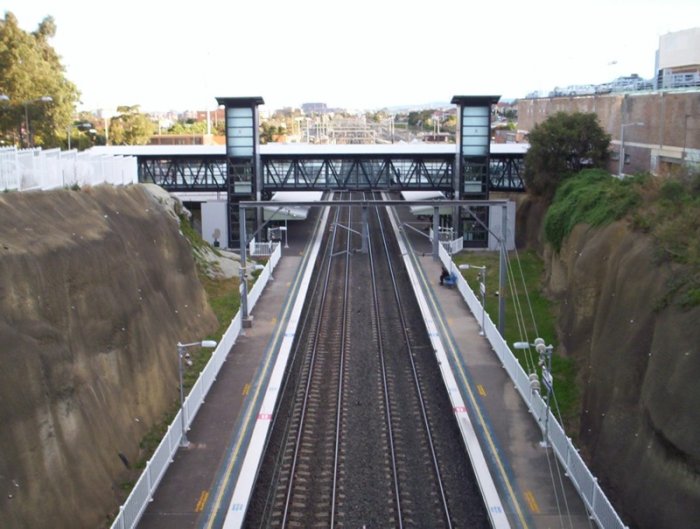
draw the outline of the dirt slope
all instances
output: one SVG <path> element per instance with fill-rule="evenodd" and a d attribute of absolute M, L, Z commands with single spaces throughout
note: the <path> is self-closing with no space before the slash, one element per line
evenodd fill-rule
<path fill-rule="evenodd" d="M 217 326 L 198 279 L 190 250 L 175 221 L 143 187 L 116 188 L 101 186 L 80 191 L 65 190 L 33 193 L 8 193 L 0 195 L 0 436 L 0 525 L 4 528 L 95 528 L 106 524 L 106 514 L 121 502 L 120 484 L 135 473 L 126 469 L 138 459 L 140 438 L 178 396 L 176 342 L 202 339 Z"/>

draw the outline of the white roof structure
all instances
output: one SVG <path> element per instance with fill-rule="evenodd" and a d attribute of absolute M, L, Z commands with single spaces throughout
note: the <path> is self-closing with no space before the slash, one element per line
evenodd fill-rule
<path fill-rule="evenodd" d="M 295 143 L 273 143 L 260 145 L 260 154 L 276 156 L 295 155 L 311 156 L 318 155 L 399 155 L 430 154 L 441 155 L 457 153 L 457 144 L 439 144 L 415 142 L 414 143 L 376 144 L 317 144 Z M 99 146 L 93 147 L 88 151 L 97 154 L 102 154 L 132 156 L 202 156 L 208 155 L 225 156 L 226 147 L 222 145 L 129 145 L 125 146 Z M 491 154 L 526 154 L 530 144 L 519 143 L 491 143 L 490 148 Z"/>
<path fill-rule="evenodd" d="M 313 192 L 306 191 L 302 192 L 275 192 L 269 203 L 276 203 L 278 204 L 263 207 L 264 216 L 264 220 L 273 220 L 277 221 L 286 220 L 303 220 L 307 219 L 309 207 L 294 206 L 294 205 L 285 206 L 281 205 L 285 203 L 316 201 L 320 201 L 324 192 Z"/>
<path fill-rule="evenodd" d="M 438 200 L 446 198 L 443 192 L 439 191 L 402 191 L 401 194 L 403 199 L 407 201 L 430 200 Z M 434 212 L 434 206 L 410 206 L 409 209 L 414 216 L 432 216 Z M 452 214 L 452 207 L 446 206 L 438 208 L 440 215 L 447 215 Z"/>

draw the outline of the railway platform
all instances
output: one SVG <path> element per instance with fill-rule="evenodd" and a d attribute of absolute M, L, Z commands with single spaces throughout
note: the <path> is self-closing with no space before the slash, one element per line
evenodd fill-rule
<path fill-rule="evenodd" d="M 138 524 L 138 529 L 171 529 L 218 528 L 222 526 L 229 503 L 235 480 L 231 479 L 239 470 L 265 391 L 288 317 L 300 276 L 307 243 L 311 238 L 315 217 L 313 213 L 307 222 L 299 223 L 288 235 L 288 248 L 283 248 L 281 258 L 270 281 L 251 313 L 253 320 L 252 326 L 245 329 L 229 353 L 205 401 L 188 431 L 189 447 L 179 449 Z"/>
<path fill-rule="evenodd" d="M 268 284 L 252 312 L 253 323 L 236 342 L 188 433 L 190 447 L 179 450 L 138 525 L 139 529 L 184 528 L 221 528 L 230 503 L 237 475 L 243 464 L 247 444 L 251 437 L 286 326 L 295 291 L 303 271 L 304 252 L 311 237 L 315 215 L 288 232 L 290 242 L 274 272 L 274 281 Z M 551 453 L 540 445 L 541 433 L 485 339 L 479 335 L 479 324 L 455 289 L 445 288 L 438 283 L 442 265 L 433 259 L 426 243 L 424 255 L 417 248 L 419 265 L 417 275 L 429 300 L 434 319 L 440 320 L 444 340 L 461 360 L 461 368 L 454 372 L 483 452 L 511 527 L 527 529 L 580 529 L 593 527 L 582 502 Z"/>
<path fill-rule="evenodd" d="M 434 318 L 442 322 L 441 327 L 448 332 L 442 341 L 449 343 L 460 360 L 462 368 L 454 371 L 487 462 L 512 527 L 543 529 L 565 528 L 570 529 L 589 529 L 595 525 L 590 519 L 581 499 L 556 459 L 550 448 L 541 446 L 542 433 L 486 339 L 479 334 L 480 328 L 478 320 L 469 310 L 458 290 L 440 285 L 441 264 L 429 255 L 422 255 L 418 258 L 420 265 L 419 275 L 427 291 Z"/>
<path fill-rule="evenodd" d="M 417 262 L 416 282 L 427 300 L 427 304 L 449 354 L 456 360 L 452 369 L 504 508 L 512 528 L 551 529 L 590 529 L 596 526 L 590 518 L 583 502 L 550 448 L 542 447 L 542 432 L 516 389 L 485 336 L 481 335 L 479 319 L 470 310 L 458 289 L 450 288 L 440 284 L 442 263 L 432 257 L 432 242 L 417 230 L 405 230 L 405 239 L 410 245 Z M 396 209 L 399 222 L 410 222 L 414 219 L 402 208 Z"/>

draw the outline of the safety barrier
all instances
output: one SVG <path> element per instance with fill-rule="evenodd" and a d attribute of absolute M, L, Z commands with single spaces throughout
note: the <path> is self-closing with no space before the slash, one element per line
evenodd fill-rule
<path fill-rule="evenodd" d="M 623 529 L 627 527 L 622 521 L 600 486 L 566 433 L 539 393 L 531 389 L 529 378 L 492 321 L 489 314 L 485 312 L 484 321 L 484 333 L 494 351 L 543 432 L 547 434 L 547 440 L 585 504 L 593 519 L 601 529 Z M 457 274 L 457 287 L 471 311 L 477 318 L 481 317 L 482 307 L 476 295 L 471 289 L 446 250 L 441 245 L 439 249 L 441 262 L 449 271 Z"/>
<path fill-rule="evenodd" d="M 136 158 L 131 156 L 118 156 L 94 154 L 90 150 L 79 152 L 74 150 L 64 151 L 57 149 L 43 150 L 38 148 L 28 149 L 18 149 L 14 147 L 0 148 L 0 191 L 46 190 L 66 187 L 103 184 L 124 185 L 138 183 L 138 168 Z"/>
<path fill-rule="evenodd" d="M 183 434 L 181 415 L 184 410 L 180 410 L 174 418 L 161 442 L 156 449 L 141 475 L 111 526 L 112 529 L 132 529 L 136 526 L 160 481 L 171 463 L 180 443 Z M 188 429 L 216 378 L 228 354 L 241 332 L 241 319 L 239 311 L 220 340 L 209 361 L 194 384 L 184 402 L 185 428 Z M 279 242 L 248 296 L 248 305 L 251 310 L 259 298 L 266 284 L 272 277 L 272 273 L 281 256 L 281 247 Z"/>
<path fill-rule="evenodd" d="M 257 242 L 255 238 L 253 238 L 248 246 L 249 255 L 254 256 L 263 257 L 272 255 L 275 249 L 275 246 L 280 244 L 277 242 Z"/>

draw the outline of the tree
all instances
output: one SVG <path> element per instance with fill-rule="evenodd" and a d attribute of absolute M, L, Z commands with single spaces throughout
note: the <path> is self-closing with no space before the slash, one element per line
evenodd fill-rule
<path fill-rule="evenodd" d="M 551 200 L 558 186 L 563 180 L 585 168 L 604 168 L 609 158 L 610 136 L 600 127 L 595 113 L 572 113 L 558 112 L 533 128 L 528 137 L 530 146 L 525 158 L 524 181 L 528 192 Z"/>
<path fill-rule="evenodd" d="M 56 34 L 56 25 L 52 17 L 46 17 L 34 32 L 28 33 L 21 29 L 15 16 L 7 11 L 4 19 L 0 20 L 0 94 L 7 96 L 7 100 L 0 102 L 0 135 L 6 143 L 27 145 L 30 132 L 35 145 L 56 146 L 65 135 L 66 128 L 71 122 L 74 109 L 80 95 L 75 85 L 67 79 L 59 57 L 48 41 Z M 38 101 L 48 97 L 50 101 Z M 26 130 L 28 120 L 30 129 Z"/>
<path fill-rule="evenodd" d="M 116 111 L 120 113 L 111 119 L 109 128 L 110 144 L 117 145 L 142 145 L 147 143 L 155 131 L 155 125 L 147 115 L 140 112 L 139 104 L 132 106 L 119 106 Z"/>

